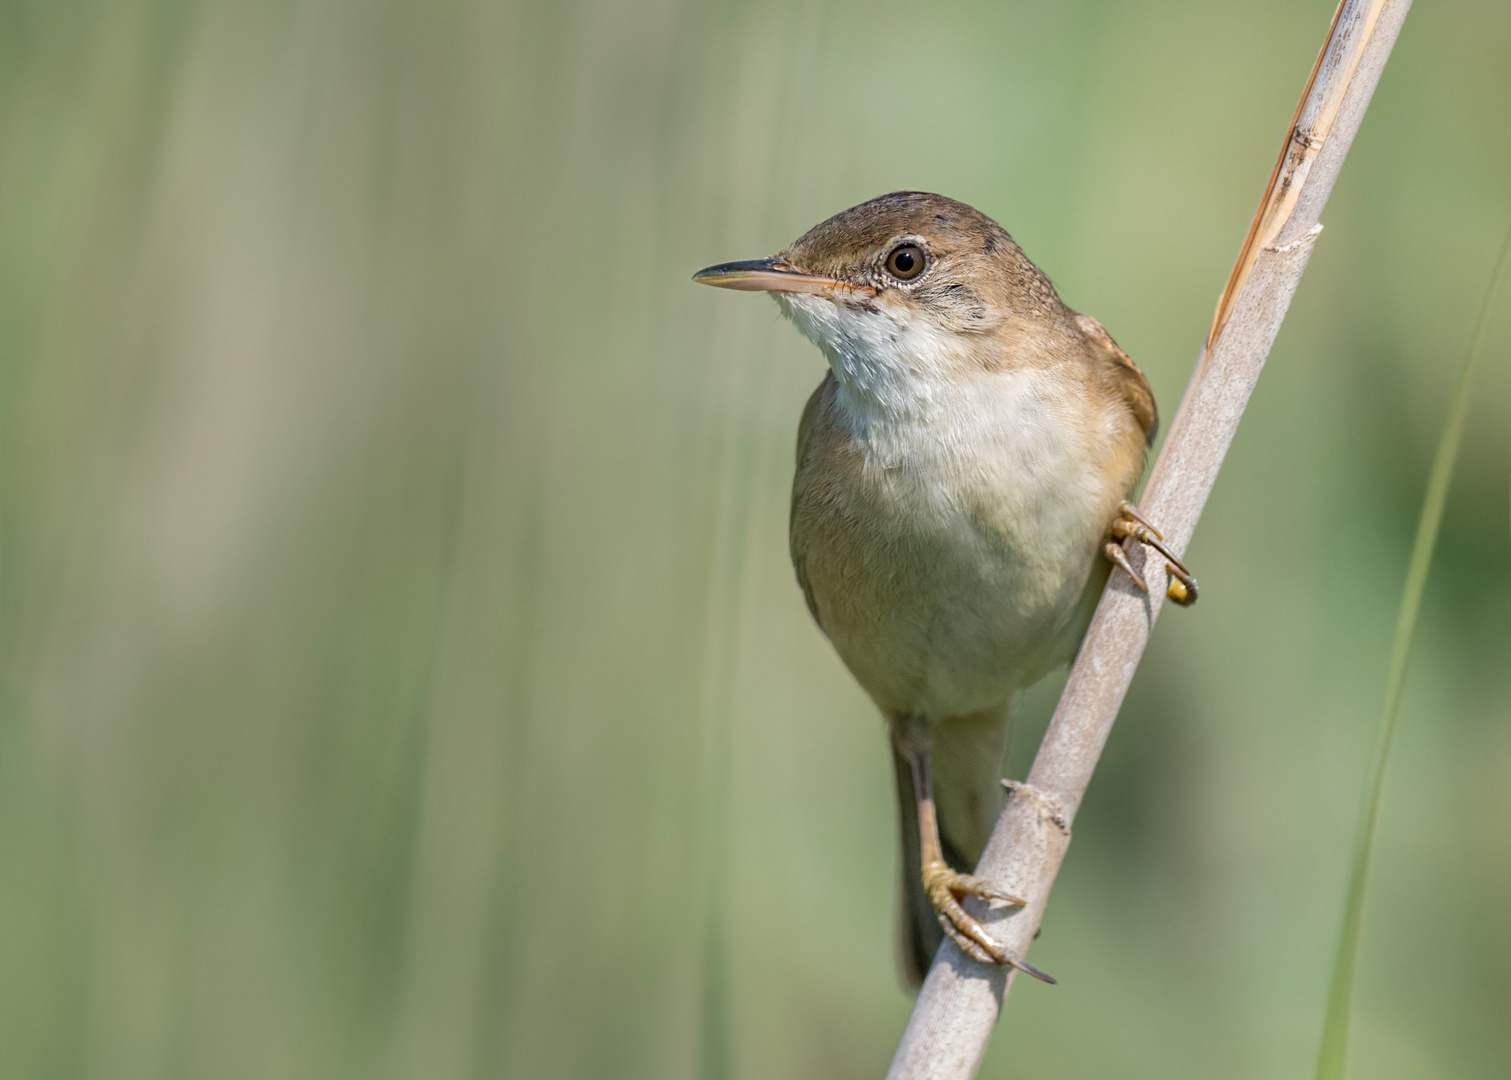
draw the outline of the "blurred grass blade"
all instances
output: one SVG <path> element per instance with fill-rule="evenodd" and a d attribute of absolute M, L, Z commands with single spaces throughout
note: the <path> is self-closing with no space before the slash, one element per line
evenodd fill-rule
<path fill-rule="evenodd" d="M 1353 982 L 1366 880 L 1383 779 L 1394 732 L 1411 647 L 1449 487 L 1461 441 L 1492 308 L 1511 252 L 1511 229 L 1507 231 L 1472 335 L 1468 355 L 1460 375 L 1451 410 L 1441 437 L 1426 492 L 1399 612 L 1383 707 L 1365 783 L 1351 857 L 1340 939 L 1335 961 L 1317 1069 L 1317 1080 L 1342 1080 L 1345 1072 Z"/>

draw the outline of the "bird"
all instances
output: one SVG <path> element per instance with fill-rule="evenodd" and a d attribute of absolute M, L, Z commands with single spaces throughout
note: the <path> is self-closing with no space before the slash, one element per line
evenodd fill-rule
<path fill-rule="evenodd" d="M 997 906 L 1025 903 L 973 871 L 1004 802 L 1002 776 L 1019 692 L 1073 658 L 1114 565 L 1149 591 L 1124 554 L 1124 538 L 1152 545 L 1166 559 L 1171 600 L 1194 603 L 1198 585 L 1130 501 L 1158 429 L 1157 404 L 1146 376 L 1097 321 L 1066 306 L 1048 278 L 996 221 L 965 203 L 927 192 L 898 191 L 856 205 L 817 225 L 773 257 L 718 264 L 699 271 L 693 281 L 727 289 L 766 292 L 827 360 L 828 370 L 806 404 L 799 423 L 789 531 L 791 561 L 809 613 L 887 722 L 902 829 L 900 955 L 905 980 L 916 990 L 944 936 L 979 964 L 1013 967 L 1054 982 L 1008 950 L 960 905 L 967 895 Z"/>

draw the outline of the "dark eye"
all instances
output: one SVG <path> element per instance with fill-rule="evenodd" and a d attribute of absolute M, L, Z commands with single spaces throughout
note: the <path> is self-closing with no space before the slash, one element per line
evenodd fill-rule
<path fill-rule="evenodd" d="M 904 244 L 896 248 L 888 255 L 885 265 L 888 272 L 897 279 L 906 281 L 917 277 L 924 267 L 925 259 L 922 250 L 915 244 Z"/>

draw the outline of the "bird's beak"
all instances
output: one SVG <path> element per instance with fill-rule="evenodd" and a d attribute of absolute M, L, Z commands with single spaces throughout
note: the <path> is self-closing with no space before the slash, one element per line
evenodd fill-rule
<path fill-rule="evenodd" d="M 837 292 L 859 293 L 874 295 L 874 290 L 864 286 L 856 286 L 831 278 L 800 273 L 778 257 L 719 264 L 706 268 L 693 275 L 693 281 L 713 286 L 743 291 L 755 291 L 801 293 L 832 295 Z"/>

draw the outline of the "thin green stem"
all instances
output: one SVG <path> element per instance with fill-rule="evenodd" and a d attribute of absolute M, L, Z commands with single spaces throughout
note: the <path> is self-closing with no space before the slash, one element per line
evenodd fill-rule
<path fill-rule="evenodd" d="M 1352 993 L 1366 882 L 1383 781 L 1395 728 L 1409 657 L 1450 482 L 1461 442 L 1493 303 L 1511 253 L 1511 232 L 1508 228 L 1477 319 L 1465 364 L 1460 374 L 1451 409 L 1438 446 L 1424 501 L 1400 607 L 1382 712 L 1368 768 L 1351 856 L 1342 928 L 1335 961 L 1316 1076 L 1318 1080 L 1343 1080 L 1346 1062 Z"/>

